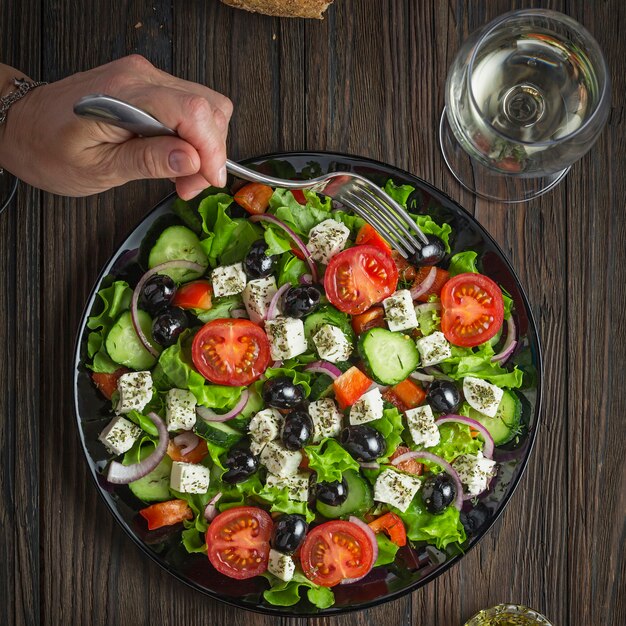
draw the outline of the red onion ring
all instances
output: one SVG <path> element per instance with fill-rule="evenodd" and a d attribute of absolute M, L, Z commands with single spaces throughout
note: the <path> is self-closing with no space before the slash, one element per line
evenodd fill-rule
<path fill-rule="evenodd" d="M 200 442 L 199 438 L 194 432 L 190 431 L 184 431 L 173 438 L 174 443 L 179 447 L 182 455 L 185 455 L 195 449 Z"/>
<path fill-rule="evenodd" d="M 440 425 L 446 423 L 451 423 L 455 422 L 467 425 L 480 433 L 484 441 L 483 455 L 485 458 L 492 459 L 494 448 L 494 442 L 491 435 L 484 425 L 473 419 L 468 417 L 452 414 L 445 415 L 435 420 L 435 424 Z"/>
<path fill-rule="evenodd" d="M 415 306 L 415 310 L 417 314 L 422 313 L 433 311 L 437 311 L 441 310 L 441 304 L 438 302 L 431 302 L 427 303 L 420 304 Z"/>
<path fill-rule="evenodd" d="M 299 280 L 301 284 L 311 284 L 313 283 L 313 279 L 312 275 L 308 274 L 303 274 L 300 278 Z"/>
<path fill-rule="evenodd" d="M 283 363 L 283 361 L 281 360 L 275 360 L 270 364 L 270 368 L 273 369 L 279 368 L 282 367 Z"/>
<path fill-rule="evenodd" d="M 224 414 L 219 414 L 207 407 L 201 406 L 200 405 L 196 407 L 196 414 L 207 422 L 224 422 L 236 416 L 243 410 L 247 403 L 249 398 L 249 389 L 244 389 L 239 400 L 234 408 Z"/>
<path fill-rule="evenodd" d="M 114 460 L 109 466 L 107 477 L 108 482 L 115 484 L 127 484 L 144 477 L 156 468 L 165 456 L 169 441 L 169 435 L 165 423 L 156 413 L 150 412 L 148 416 L 154 424 L 157 429 L 159 437 L 158 443 L 155 449 L 148 457 L 137 463 L 125 466 Z"/>
<path fill-rule="evenodd" d="M 407 460 L 416 458 L 430 461 L 440 466 L 452 479 L 455 485 L 456 491 L 456 497 L 454 503 L 455 508 L 461 510 L 463 499 L 463 487 L 457 472 L 449 463 L 442 458 L 434 454 L 424 451 L 410 451 L 401 455 L 400 455 L 391 461 L 392 465 L 396 466 Z"/>
<path fill-rule="evenodd" d="M 219 500 L 222 496 L 222 492 L 220 491 L 210 500 L 205 508 L 204 512 L 204 516 L 207 521 L 211 521 L 215 518 L 217 514 L 217 510 L 216 505 Z"/>
<path fill-rule="evenodd" d="M 316 373 L 324 374 L 330 377 L 335 380 L 342 374 L 341 370 L 334 365 L 326 361 L 316 361 L 304 367 L 304 371 Z"/>
<path fill-rule="evenodd" d="M 425 293 L 431 288 L 434 283 L 436 276 L 436 267 L 432 266 L 429 273 L 422 282 L 418 285 L 413 286 L 410 290 L 410 293 L 413 300 L 417 299 L 419 297 Z"/>
<path fill-rule="evenodd" d="M 365 469 L 370 469 L 375 470 L 380 468 L 380 467 L 379 463 L 375 462 L 359 462 L 359 464 L 360 468 Z"/>
<path fill-rule="evenodd" d="M 143 345 L 153 357 L 159 357 L 159 352 L 154 348 L 145 335 L 138 321 L 138 303 L 140 295 L 144 285 L 151 277 L 160 272 L 167 269 L 177 269 L 179 268 L 192 270 L 200 272 L 204 272 L 204 267 L 191 261 L 181 260 L 172 260 L 160 264 L 145 272 L 137 284 L 133 292 L 130 309 L 132 322 L 134 329 Z"/>
<path fill-rule="evenodd" d="M 505 343 L 500 353 L 496 354 L 491 358 L 491 362 L 500 362 L 500 364 L 504 364 L 510 357 L 515 349 L 517 342 L 516 338 L 517 332 L 515 323 L 511 314 L 507 322 L 507 334 Z"/>
<path fill-rule="evenodd" d="M 274 216 L 267 214 L 251 215 L 249 220 L 253 222 L 262 221 L 268 221 L 278 226 L 286 232 L 286 233 L 303 254 L 308 265 L 311 271 L 313 282 L 317 282 L 318 278 L 317 268 L 314 260 L 310 252 L 304 243 L 296 234 L 296 233 L 283 222 Z"/>
<path fill-rule="evenodd" d="M 375 534 L 367 524 L 355 516 L 350 516 L 349 521 L 359 527 L 364 531 L 371 543 L 373 552 L 372 567 L 364 575 L 354 578 L 345 578 L 338 584 L 350 584 L 359 581 L 369 574 L 375 563 L 378 557 L 378 545 Z"/>
<path fill-rule="evenodd" d="M 291 283 L 286 283 L 279 288 L 273 296 L 269 304 L 265 319 L 270 321 L 274 319 L 277 314 L 278 304 L 281 298 L 286 291 L 291 287 Z"/>
<path fill-rule="evenodd" d="M 245 309 L 235 308 L 230 311 L 230 317 L 234 319 L 248 318 L 248 314 L 246 310 Z"/>
<path fill-rule="evenodd" d="M 433 382 L 434 380 L 434 376 L 426 374 L 424 374 L 420 372 L 414 372 L 410 374 L 410 377 L 416 380 L 424 382 Z"/>

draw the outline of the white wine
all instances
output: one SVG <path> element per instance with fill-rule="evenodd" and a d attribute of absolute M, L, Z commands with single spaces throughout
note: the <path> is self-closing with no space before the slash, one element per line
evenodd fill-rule
<path fill-rule="evenodd" d="M 447 85 L 448 115 L 453 132 L 466 151 L 489 168 L 511 175 L 532 176 L 559 171 L 571 163 L 573 153 L 580 154 L 582 142 L 590 143 L 590 138 L 583 134 L 577 138 L 576 132 L 597 108 L 600 91 L 592 60 L 577 42 L 542 29 L 528 27 L 516 33 L 504 31 L 495 36 L 472 57 L 471 61 L 454 64 Z"/>

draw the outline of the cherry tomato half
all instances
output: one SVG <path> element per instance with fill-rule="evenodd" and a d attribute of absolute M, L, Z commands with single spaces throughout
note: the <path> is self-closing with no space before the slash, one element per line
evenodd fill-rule
<path fill-rule="evenodd" d="M 267 568 L 270 546 L 269 542 L 273 525 L 270 515 L 259 507 L 234 507 L 217 515 L 211 523 L 206 534 L 206 540 L 208 551 L 208 557 L 212 565 L 221 573 L 235 579 L 246 579 L 262 574 Z"/>
<path fill-rule="evenodd" d="M 248 320 L 242 319 L 216 319 L 205 324 L 195 336 L 192 345 L 192 359 L 195 366 L 202 376 L 213 383 L 232 386 L 246 386 L 258 379 L 266 370 L 270 361 L 270 348 L 268 339 L 265 333 L 259 326 Z"/>
<path fill-rule="evenodd" d="M 464 273 L 456 276 L 447 281 L 441 291 L 442 316 L 441 323 L 442 330 L 447 340 L 452 344 L 463 347 L 473 347 L 481 344 L 495 336 L 502 325 L 504 312 L 503 299 L 501 290 L 495 282 L 483 275 L 475 273 Z"/>
<path fill-rule="evenodd" d="M 212 308 L 212 287 L 210 282 L 206 280 L 199 280 L 180 285 L 182 286 L 178 287 L 171 305 L 186 309 L 198 309 L 207 310 Z"/>
<path fill-rule="evenodd" d="M 235 202 L 243 208 L 249 213 L 254 215 L 263 213 L 268 209 L 270 199 L 273 194 L 273 189 L 269 186 L 259 183 L 249 183 L 237 191 L 234 197 Z"/>
<path fill-rule="evenodd" d="M 331 258 L 324 277 L 324 287 L 329 301 L 341 311 L 355 315 L 362 313 L 373 305 L 383 300 L 395 291 L 398 279 L 398 270 L 391 256 L 382 250 L 372 245 L 359 245 L 340 252 Z"/>
<path fill-rule="evenodd" d="M 373 549 L 366 532 L 354 523 L 347 521 L 336 520 L 324 523 L 312 529 L 307 536 L 301 550 L 301 562 L 304 573 L 307 578 L 318 585 L 329 587 L 336 585 L 344 579 L 361 577 L 368 573 L 373 564 Z"/>

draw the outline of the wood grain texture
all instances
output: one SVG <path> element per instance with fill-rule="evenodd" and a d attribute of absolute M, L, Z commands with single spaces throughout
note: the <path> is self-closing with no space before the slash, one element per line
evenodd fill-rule
<path fill-rule="evenodd" d="M 626 297 L 621 269 L 626 265 L 624 212 L 626 131 L 623 101 L 626 11 L 619 0 L 591 3 L 575 0 L 522 2 L 511 0 L 476 1 L 336 0 L 322 21 L 283 20 L 233 10 L 214 0 L 141 1 L 5 0 L 0 6 L 2 58 L 33 76 L 52 80 L 137 51 L 163 69 L 227 94 L 236 104 L 229 137 L 229 153 L 235 159 L 278 150 L 320 149 L 350 152 L 388 161 L 432 182 L 457 199 L 489 229 L 511 259 L 525 285 L 539 325 L 545 356 L 543 422 L 528 470 L 507 509 L 488 536 L 455 567 L 422 590 L 381 607 L 334 619 L 275 619 L 232 609 L 192 591 L 145 558 L 113 521 L 88 478 L 76 436 L 71 391 L 73 339 L 85 299 L 103 263 L 141 216 L 170 189 L 169 183 L 137 183 L 85 200 L 57 198 L 22 187 L 17 204 L 0 217 L 0 442 L 0 533 L 0 624 L 137 624 L 243 626 L 348 626 L 458 626 L 479 608 L 507 600 L 530 604 L 564 626 L 626 624 L 625 553 L 626 468 L 623 459 L 625 389 L 622 380 L 626 333 L 622 319 Z M 614 83 L 614 102 L 608 126 L 595 146 L 554 192 L 526 205 L 510 208 L 478 201 L 456 183 L 440 157 L 437 133 L 447 69 L 467 34 L 497 15 L 522 6 L 542 6 L 564 11 L 587 25 L 605 51 Z"/>

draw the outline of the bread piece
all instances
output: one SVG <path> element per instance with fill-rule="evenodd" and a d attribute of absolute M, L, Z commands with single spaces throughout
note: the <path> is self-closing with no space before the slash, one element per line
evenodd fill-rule
<path fill-rule="evenodd" d="M 284 17 L 294 17 L 323 19 L 323 13 L 334 0 L 220 0 L 225 4 L 237 8 L 273 16 Z"/>

